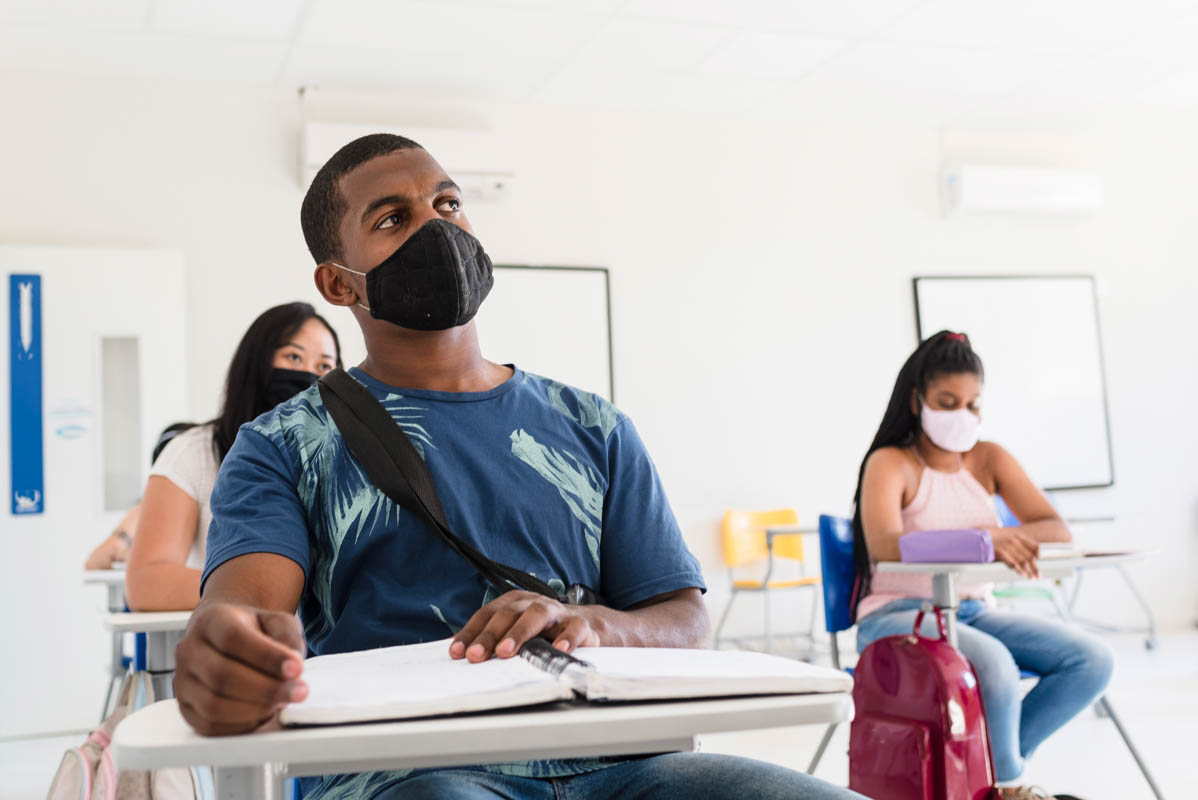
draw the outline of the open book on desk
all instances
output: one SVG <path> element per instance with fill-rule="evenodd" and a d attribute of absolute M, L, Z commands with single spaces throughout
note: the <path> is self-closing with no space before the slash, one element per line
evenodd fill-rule
<path fill-rule="evenodd" d="M 450 638 L 436 642 L 314 657 L 306 661 L 302 678 L 309 686 L 308 699 L 285 707 L 279 716 L 284 725 L 330 724 L 399 719 L 502 709 L 566 700 L 601 701 L 655 700 L 769 694 L 851 692 L 853 679 L 841 671 L 759 653 L 658 648 L 580 648 L 569 656 L 539 638 L 525 645 L 517 657 L 489 660 L 479 664 L 449 658 Z"/>

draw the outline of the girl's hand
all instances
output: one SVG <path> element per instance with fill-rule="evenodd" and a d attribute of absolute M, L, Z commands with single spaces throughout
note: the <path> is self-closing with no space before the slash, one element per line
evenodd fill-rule
<path fill-rule="evenodd" d="M 1035 539 L 1016 528 L 993 528 L 988 530 L 991 536 L 997 560 L 1007 564 L 1019 574 L 1030 579 L 1040 578 L 1037 560 L 1039 553 L 1039 544 Z"/>

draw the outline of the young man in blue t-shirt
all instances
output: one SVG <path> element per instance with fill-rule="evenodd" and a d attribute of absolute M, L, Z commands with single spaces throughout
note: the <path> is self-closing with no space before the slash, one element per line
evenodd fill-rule
<path fill-rule="evenodd" d="M 708 633 L 700 566 L 687 549 L 648 454 L 629 420 L 601 398 L 482 358 L 473 317 L 491 287 L 491 264 L 461 210 L 460 190 L 426 151 L 403 137 L 377 134 L 350 142 L 314 178 L 301 210 L 303 233 L 316 263 L 316 286 L 329 303 L 350 308 L 364 334 L 368 356 L 351 374 L 381 402 L 429 466 L 451 529 L 490 558 L 526 571 L 557 588 L 579 583 L 598 589 L 610 606 L 573 606 L 520 590 L 498 595 L 422 521 L 380 492 L 352 456 L 314 386 L 242 428 L 214 486 L 202 599 L 178 648 L 175 689 L 183 715 L 202 734 L 248 732 L 271 722 L 284 703 L 305 698 L 302 657 L 453 637 L 448 655 L 473 662 L 512 657 L 529 638 L 543 634 L 567 652 L 583 645 L 701 647 Z M 645 758 L 552 760 L 470 768 L 362 773 L 306 780 L 305 797 L 314 798 L 551 797 L 561 790 L 587 797 L 685 796 L 838 798 L 855 796 L 782 768 L 745 759 L 684 753 Z"/>

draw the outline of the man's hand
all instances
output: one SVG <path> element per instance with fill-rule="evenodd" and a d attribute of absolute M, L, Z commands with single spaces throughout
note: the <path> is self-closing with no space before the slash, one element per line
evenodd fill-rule
<path fill-rule="evenodd" d="M 173 684 L 182 715 L 195 730 L 204 735 L 227 735 L 248 732 L 270 721 L 285 704 L 304 700 L 309 690 L 300 679 L 306 648 L 300 623 L 296 615 L 222 602 L 200 604 L 191 618 L 186 632 L 176 649 L 176 667 Z"/>
<path fill-rule="evenodd" d="M 605 629 L 604 613 L 617 613 L 599 606 L 585 606 L 565 605 L 552 598 L 526 591 L 509 591 L 477 611 L 455 637 L 450 647 L 450 656 L 455 659 L 465 658 L 474 663 L 485 661 L 493 655 L 506 659 L 516 654 L 524 643 L 540 634 L 549 638 L 555 647 L 566 652 L 585 646 L 600 646 L 601 630 Z"/>
<path fill-rule="evenodd" d="M 1030 579 L 1039 577 L 1037 559 L 1039 555 L 1039 543 L 1032 537 L 1014 528 L 997 528 L 990 531 L 996 558 L 1012 567 L 1019 574 Z"/>

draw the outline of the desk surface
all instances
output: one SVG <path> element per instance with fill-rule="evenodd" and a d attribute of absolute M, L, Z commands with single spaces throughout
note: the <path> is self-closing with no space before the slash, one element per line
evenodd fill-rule
<path fill-rule="evenodd" d="M 123 585 L 125 582 L 125 570 L 121 569 L 117 570 L 85 570 L 82 574 L 82 584 Z"/>
<path fill-rule="evenodd" d="M 392 722 L 301 728 L 229 737 L 202 737 L 185 723 L 174 699 L 153 704 L 128 717 L 116 730 L 112 751 L 121 770 L 207 764 L 217 767 L 245 767 L 272 763 L 285 764 L 289 776 L 355 771 L 493 763 L 534 758 L 567 758 L 652 752 L 652 745 L 709 733 L 845 721 L 852 717 L 852 701 L 849 693 L 767 696 L 667 702 L 580 705 L 562 704 L 529 710 Z"/>
<path fill-rule="evenodd" d="M 104 627 L 113 632 L 137 632 L 180 631 L 185 629 L 191 615 L 192 611 L 172 611 L 170 612 L 142 612 L 106 613 L 102 617 Z"/>
<path fill-rule="evenodd" d="M 928 574 L 953 574 L 964 580 L 974 582 L 1003 582 L 1023 580 L 1022 576 L 1002 562 L 978 563 L 927 563 L 905 562 L 877 562 L 876 569 L 881 572 L 919 573 Z M 1149 552 L 1129 552 L 1129 553 L 1060 558 L 1039 559 L 1038 563 L 1042 577 L 1052 577 L 1070 574 L 1077 569 L 1110 566 L 1141 560 L 1147 556 Z"/>

